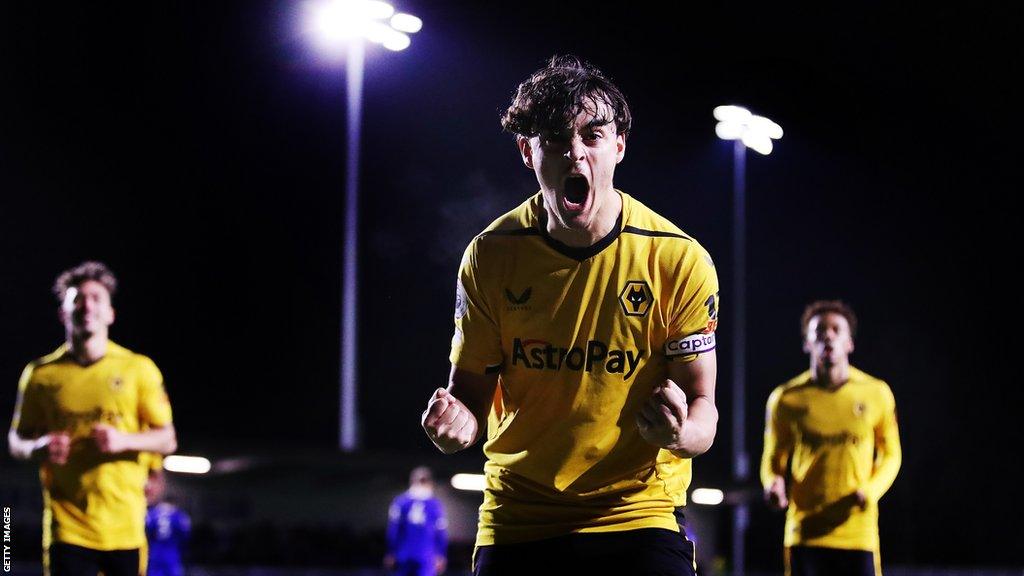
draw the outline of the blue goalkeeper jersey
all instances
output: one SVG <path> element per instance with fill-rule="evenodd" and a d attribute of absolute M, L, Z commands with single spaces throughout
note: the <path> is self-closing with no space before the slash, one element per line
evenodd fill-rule
<path fill-rule="evenodd" d="M 191 523 L 187 514 L 172 504 L 161 502 L 148 509 L 145 521 L 145 529 L 149 547 L 148 556 L 148 576 L 184 576 L 182 552 L 191 531 Z"/>
<path fill-rule="evenodd" d="M 447 522 L 441 502 L 436 497 L 425 495 L 417 495 L 407 492 L 395 498 L 390 506 L 387 533 L 388 549 L 398 563 L 413 560 L 432 562 L 437 556 L 446 557 L 447 541 Z"/>

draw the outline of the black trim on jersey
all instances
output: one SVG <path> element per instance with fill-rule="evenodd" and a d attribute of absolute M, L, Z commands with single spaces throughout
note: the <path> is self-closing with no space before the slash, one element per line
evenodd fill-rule
<path fill-rule="evenodd" d="M 583 261 L 596 255 L 613 243 L 618 237 L 622 230 L 622 225 L 623 213 L 621 211 L 612 230 L 604 237 L 594 244 L 586 247 L 575 247 L 569 246 L 549 236 L 546 229 L 540 231 L 540 234 L 546 243 L 554 250 L 568 257 L 579 261 Z"/>
<path fill-rule="evenodd" d="M 489 366 L 485 367 L 485 374 L 497 374 L 501 372 L 502 366 L 501 364 L 494 366 Z"/>
<path fill-rule="evenodd" d="M 541 235 L 540 231 L 535 228 L 530 227 L 526 228 L 523 228 L 507 230 L 497 230 L 485 232 L 480 235 L 480 237 L 484 237 L 492 235 L 503 236 L 524 236 Z"/>
<path fill-rule="evenodd" d="M 630 225 L 626 225 L 621 232 L 651 237 L 668 237 L 679 238 L 687 240 L 692 240 L 690 237 L 683 235 L 670 232 L 641 229 Z"/>
<path fill-rule="evenodd" d="M 494 236 L 541 236 L 547 245 L 556 251 L 568 257 L 579 261 L 583 261 L 596 255 L 613 243 L 618 237 L 621 232 L 626 232 L 650 236 L 671 236 L 690 239 L 686 237 L 670 233 L 657 232 L 644 230 L 630 226 L 622 227 L 623 214 L 621 210 L 613 228 L 607 235 L 591 246 L 583 247 L 577 247 L 569 246 L 551 237 L 546 230 L 530 227 L 502 230 L 494 230 L 482 233 L 479 237 Z"/>

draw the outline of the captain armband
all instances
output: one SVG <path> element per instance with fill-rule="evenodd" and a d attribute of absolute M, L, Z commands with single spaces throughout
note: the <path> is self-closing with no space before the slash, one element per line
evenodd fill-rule
<path fill-rule="evenodd" d="M 686 337 L 669 339 L 665 345 L 665 356 L 670 357 L 685 356 L 704 353 L 715 349 L 716 341 L 714 332 L 708 333 L 699 332 Z"/>

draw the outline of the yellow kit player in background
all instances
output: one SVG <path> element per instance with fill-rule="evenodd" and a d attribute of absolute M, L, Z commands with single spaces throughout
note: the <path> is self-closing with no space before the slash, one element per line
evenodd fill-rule
<path fill-rule="evenodd" d="M 65 343 L 54 352 L 30 363 L 23 372 L 9 438 L 10 453 L 16 458 L 39 460 L 44 499 L 43 540 L 44 566 L 51 576 L 79 575 L 134 576 L 144 572 L 138 552 L 145 544 L 144 521 L 146 506 L 143 490 L 150 466 L 143 452 L 168 454 L 176 450 L 176 435 L 171 419 L 171 410 L 159 370 L 149 358 L 130 351 L 108 340 L 108 330 L 115 316 L 111 301 L 117 285 L 114 275 L 100 262 L 86 262 L 59 275 L 53 289 L 60 302 L 59 317 L 65 329 Z"/>
<path fill-rule="evenodd" d="M 693 238 L 612 184 L 614 169 L 623 158 L 632 116 L 621 91 L 598 70 L 571 57 L 558 57 L 521 84 L 502 126 L 515 135 L 522 160 L 536 175 L 541 190 L 490 225 L 468 246 L 459 271 L 449 386 L 435 390 L 421 419 L 428 437 L 446 454 L 467 448 L 486 432 L 486 488 L 480 514 L 473 571 L 478 575 L 559 573 L 694 574 L 693 546 L 680 532 L 674 509 L 685 502 L 691 459 L 709 449 L 715 436 L 718 416 L 714 401 L 718 281 L 710 256 Z"/>
<path fill-rule="evenodd" d="M 802 317 L 804 351 L 810 355 L 810 369 L 774 390 L 768 399 L 761 477 L 768 502 L 778 508 L 787 508 L 784 543 L 787 575 L 877 576 L 881 575 L 878 526 L 878 501 L 894 481 L 902 461 L 893 394 L 887 384 L 849 365 L 848 355 L 853 351 L 857 321 L 852 309 L 840 301 L 821 301 L 809 304 Z"/>

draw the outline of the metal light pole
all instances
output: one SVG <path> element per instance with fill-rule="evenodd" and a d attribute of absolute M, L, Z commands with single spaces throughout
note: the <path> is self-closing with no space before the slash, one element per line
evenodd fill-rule
<path fill-rule="evenodd" d="M 746 203 L 745 176 L 746 152 L 747 146 L 766 156 L 772 149 L 772 139 L 779 139 L 782 135 L 781 127 L 766 118 L 752 115 L 748 110 L 735 106 L 720 106 L 714 109 L 714 116 L 719 122 L 715 130 L 720 139 L 734 140 L 733 159 L 733 223 L 734 301 L 732 307 L 734 320 L 732 359 L 733 366 L 732 407 L 732 432 L 733 438 L 732 463 L 733 477 L 737 484 L 742 486 L 750 478 L 750 461 L 745 439 L 746 412 L 745 408 L 746 372 Z M 733 510 L 732 533 L 732 563 L 734 575 L 742 575 L 745 569 L 745 534 L 749 524 L 749 508 L 745 500 L 736 504 Z"/>
<path fill-rule="evenodd" d="M 344 451 L 353 451 L 360 446 L 358 421 L 357 402 L 358 272 L 358 243 L 359 235 L 358 206 L 359 163 L 364 57 L 364 42 L 360 39 L 351 41 L 346 59 L 347 99 L 347 145 L 342 279 L 343 283 L 342 296 L 339 408 L 339 448 Z"/>
<path fill-rule="evenodd" d="M 346 66 L 347 109 L 346 174 L 344 212 L 344 237 L 342 275 L 341 338 L 340 353 L 338 446 L 344 452 L 354 451 L 360 447 L 357 386 L 358 370 L 358 320 L 359 160 L 365 51 L 366 39 L 382 45 L 390 50 L 401 51 L 411 44 L 408 34 L 421 30 L 422 20 L 409 14 L 395 14 L 392 5 L 376 0 L 323 0 L 307 4 L 307 30 L 323 51 L 336 54 L 344 50 Z"/>

